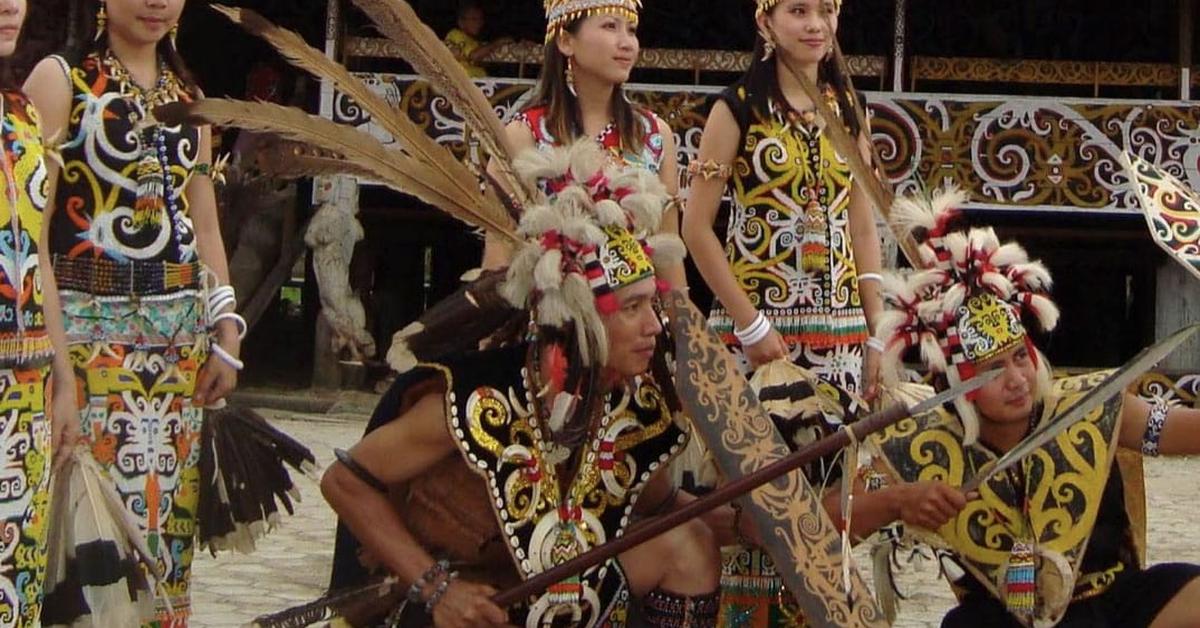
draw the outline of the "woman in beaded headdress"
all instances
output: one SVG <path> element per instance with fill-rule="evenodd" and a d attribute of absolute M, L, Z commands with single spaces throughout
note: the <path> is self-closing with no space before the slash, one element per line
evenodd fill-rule
<path fill-rule="evenodd" d="M 51 452 L 56 463 L 64 459 L 78 435 L 73 376 L 66 352 L 60 311 L 52 274 L 42 272 L 47 262 L 43 216 L 47 192 L 45 152 L 37 111 L 22 91 L 10 84 L 6 65 L 0 78 L 0 220 L 4 245 L 0 247 L 0 385 L 6 393 L 0 398 L 0 412 L 4 426 L 0 447 L 5 453 L 4 491 L 0 501 L 0 520 L 7 549 L 0 558 L 0 612 L 9 626 L 38 626 L 43 597 L 50 494 Z M 26 0 L 0 0 L 0 59 L 12 55 L 26 14 Z M 49 397 L 53 377 L 53 397 Z"/>
<path fill-rule="evenodd" d="M 868 339 L 881 307 L 877 284 L 882 257 L 872 209 L 862 186 L 855 184 L 847 160 L 838 153 L 822 125 L 843 124 L 865 157 L 869 154 L 868 129 L 862 128 L 854 108 L 861 106 L 840 68 L 835 46 L 840 0 L 758 0 L 756 18 L 759 33 L 748 73 L 721 94 L 709 115 L 697 159 L 690 167 L 691 189 L 682 231 L 692 257 L 717 298 L 709 320 L 747 370 L 785 358 L 854 396 L 872 397 L 880 355 L 869 349 Z M 776 596 L 778 585 L 759 587 L 773 572 L 769 557 L 757 552 L 741 552 L 727 563 L 726 596 L 746 586 L 744 603 L 751 609 L 744 625 L 765 625 L 767 613 L 763 599 Z M 793 72 L 801 72 L 823 92 L 827 105 L 840 117 L 823 121 Z M 735 203 L 724 245 L 712 231 L 722 197 L 728 190 Z M 816 486 L 826 485 L 837 465 L 814 465 L 809 479 Z M 815 430 L 837 430 L 837 421 L 821 421 Z M 778 610 L 771 610 L 772 622 L 780 617 Z"/>
<path fill-rule="evenodd" d="M 662 233 L 678 233 L 679 214 L 675 196 L 678 190 L 678 172 L 674 134 L 668 124 L 650 111 L 627 100 L 622 85 L 628 80 L 639 55 L 637 29 L 641 0 L 545 0 L 547 23 L 544 58 L 540 79 L 530 106 L 519 113 L 505 130 L 516 151 L 531 147 L 544 148 L 568 145 L 582 137 L 593 137 L 617 163 L 644 167 L 659 176 L 671 196 L 662 226 Z M 496 268 L 506 264 L 512 253 L 501 244 L 489 238 L 485 251 L 484 268 Z M 673 286 L 685 286 L 684 267 L 680 264 L 660 271 Z"/>
<path fill-rule="evenodd" d="M 42 60 L 29 78 L 26 89 L 45 117 L 47 135 L 61 139 L 62 168 L 51 167 L 50 180 L 56 183 L 48 220 L 51 251 L 64 311 L 71 358 L 77 373 L 83 407 L 82 430 L 97 461 L 107 470 L 124 502 L 145 531 L 149 548 L 165 575 L 165 598 L 157 599 L 157 626 L 186 626 L 189 609 L 188 589 L 198 501 L 198 461 L 203 407 L 220 401 L 236 384 L 240 338 L 245 325 L 235 314 L 211 177 L 211 133 L 209 127 L 160 125 L 149 112 L 158 104 L 196 99 L 200 94 L 175 49 L 174 38 L 185 0 L 104 0 L 94 5 L 95 31 L 79 51 Z"/>

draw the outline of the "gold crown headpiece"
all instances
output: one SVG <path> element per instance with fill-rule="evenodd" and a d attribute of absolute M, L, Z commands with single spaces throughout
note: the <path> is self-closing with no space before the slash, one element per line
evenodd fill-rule
<path fill-rule="evenodd" d="M 762 15 L 772 10 L 781 0 L 756 0 L 757 8 L 756 15 Z M 833 0 L 835 13 L 840 13 L 842 4 L 842 0 Z"/>
<path fill-rule="evenodd" d="M 622 17 L 636 25 L 642 4 L 641 0 L 544 0 L 544 6 L 547 18 L 546 43 L 551 43 L 573 22 L 578 19 L 595 15 L 614 14 Z"/>

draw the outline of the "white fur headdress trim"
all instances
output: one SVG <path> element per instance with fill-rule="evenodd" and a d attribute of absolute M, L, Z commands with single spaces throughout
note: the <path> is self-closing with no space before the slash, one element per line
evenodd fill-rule
<path fill-rule="evenodd" d="M 582 255 L 609 242 L 604 227 L 621 227 L 651 250 L 654 265 L 680 263 L 686 252 L 677 236 L 657 233 L 668 198 L 664 184 L 645 168 L 618 166 L 589 138 L 565 147 L 526 151 L 513 161 L 518 174 L 533 188 L 543 191 L 531 207 L 527 207 L 517 230 L 528 241 L 514 255 L 500 293 L 514 306 L 534 312 L 536 324 L 557 327 L 573 324 L 581 356 L 590 364 L 604 364 L 607 358 L 607 338 Z"/>
<path fill-rule="evenodd" d="M 930 265 L 930 269 L 904 274 L 886 274 L 881 286 L 886 310 L 876 331 L 878 337 L 886 343 L 882 373 L 886 379 L 895 377 L 905 352 L 909 347 L 917 347 L 922 360 L 931 371 L 944 373 L 951 384 L 960 382 L 964 356 L 953 352 L 962 350 L 958 342 L 949 342 L 947 338 L 957 333 L 963 305 L 968 298 L 980 293 L 990 293 L 1015 316 L 1033 315 L 1043 330 L 1052 330 L 1057 323 L 1060 312 L 1046 293 L 1052 284 L 1049 272 L 1040 262 L 1030 262 L 1024 249 L 1014 242 L 1001 243 L 991 227 L 966 230 L 949 228 L 955 208 L 966 200 L 966 195 L 954 188 L 937 192 L 932 198 L 906 197 L 895 200 L 890 220 L 897 233 L 917 239 L 922 259 Z M 973 403 L 965 399 L 955 401 L 962 422 L 964 442 L 973 443 L 978 435 L 978 417 Z"/>

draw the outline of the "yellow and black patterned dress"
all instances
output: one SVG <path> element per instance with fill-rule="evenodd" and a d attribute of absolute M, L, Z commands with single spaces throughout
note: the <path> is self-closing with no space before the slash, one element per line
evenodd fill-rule
<path fill-rule="evenodd" d="M 0 222 L 0 391 L 0 444 L 0 624 L 4 626 L 38 626 L 46 565 L 46 542 L 50 488 L 51 431 L 47 414 L 47 381 L 52 350 L 42 311 L 42 285 L 38 254 L 38 243 L 47 196 L 47 176 L 37 116 L 30 102 L 17 91 L 0 92 L 0 137 L 3 175 L 0 179 L 0 196 L 3 200 Z"/>
<path fill-rule="evenodd" d="M 862 346 L 869 335 L 860 297 L 850 231 L 849 207 L 853 179 L 849 167 L 816 123 L 770 98 L 765 116 L 754 113 L 742 86 L 736 85 L 720 96 L 744 125 L 741 143 L 730 182 L 733 205 L 726 240 L 726 253 L 735 277 L 756 308 L 765 314 L 790 348 L 792 360 L 845 390 L 859 393 L 863 357 Z M 718 301 L 710 314 L 710 324 L 736 353 L 742 350 L 734 335 L 734 321 Z M 837 99 L 827 92 L 831 109 L 840 110 Z"/>
<path fill-rule="evenodd" d="M 720 94 L 742 129 L 741 141 L 729 185 L 733 202 L 726 239 L 726 254 L 735 278 L 756 308 L 767 317 L 789 347 L 791 361 L 851 394 L 860 392 L 867 324 L 860 297 L 850 230 L 849 206 L 853 181 L 849 166 L 814 120 L 769 97 L 761 114 L 741 81 Z M 769 555 L 754 548 L 726 548 L 722 582 L 721 625 L 754 627 L 798 624 L 802 621 L 782 603 L 788 599 Z M 719 300 L 710 313 L 709 322 L 747 372 L 750 367 L 734 334 L 735 323 Z M 817 488 L 832 480 L 813 468 L 808 480 Z M 841 108 L 832 91 L 825 91 L 829 106 L 840 114 Z M 840 425 L 826 425 L 833 432 Z"/>
<path fill-rule="evenodd" d="M 157 85 L 150 89 L 139 88 L 114 56 L 94 52 L 75 65 L 60 60 L 74 94 L 50 232 L 55 274 L 61 296 L 70 354 L 78 380 L 82 430 L 97 461 L 105 468 L 125 503 L 145 531 L 149 547 L 165 574 L 167 599 L 157 599 L 157 626 L 185 626 L 190 615 L 188 586 L 196 524 L 202 409 L 191 402 L 198 372 L 207 355 L 208 324 L 194 234 L 183 190 L 199 157 L 200 130 L 194 126 L 170 127 L 147 121 L 149 109 L 161 103 L 188 99 L 178 79 L 163 63 Z"/>

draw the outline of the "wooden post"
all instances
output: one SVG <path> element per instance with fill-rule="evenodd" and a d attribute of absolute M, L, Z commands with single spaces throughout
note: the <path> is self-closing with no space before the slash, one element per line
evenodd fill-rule
<path fill-rule="evenodd" d="M 894 25 L 892 83 L 892 92 L 904 92 L 903 84 L 904 70 L 906 61 L 907 29 L 906 22 L 907 0 L 896 0 L 894 7 Z"/>
<path fill-rule="evenodd" d="M 1157 271 L 1156 283 L 1155 338 L 1164 338 L 1182 327 L 1200 322 L 1200 290 L 1195 277 L 1179 264 L 1169 259 Z M 1160 368 L 1167 371 L 1194 373 L 1200 373 L 1200 338 L 1192 338 L 1161 363 Z"/>
<path fill-rule="evenodd" d="M 327 7 L 325 42 L 324 52 L 328 58 L 336 60 L 341 37 L 341 0 L 328 0 Z M 332 119 L 335 94 L 333 82 L 322 78 L 320 93 L 320 116 Z"/>
<path fill-rule="evenodd" d="M 1180 98 L 1185 101 L 1191 99 L 1191 88 L 1193 64 L 1193 51 L 1195 32 L 1195 0 L 1180 0 L 1180 16 L 1179 20 L 1180 28 L 1180 73 L 1181 77 Z"/>
<path fill-rule="evenodd" d="M 334 331 L 321 309 L 316 318 L 312 378 L 313 387 L 324 389 L 338 389 L 342 384 L 338 362 L 338 354 L 333 348 Z M 357 182 L 353 177 L 339 176 L 314 177 L 313 184 L 312 203 L 315 209 L 327 203 L 339 203 L 347 206 L 346 210 L 353 214 L 358 212 Z M 341 5 L 342 0 L 327 0 L 326 28 L 324 54 L 335 61 L 339 55 L 343 31 Z M 336 95 L 335 87 L 332 81 L 323 78 L 320 89 L 319 113 L 324 118 L 333 119 Z"/>

